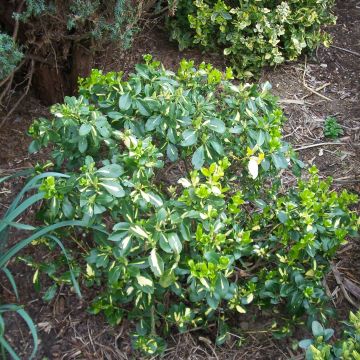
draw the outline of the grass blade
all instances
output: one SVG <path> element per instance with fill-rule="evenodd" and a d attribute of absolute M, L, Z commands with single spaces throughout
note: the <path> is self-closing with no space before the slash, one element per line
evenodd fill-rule
<path fill-rule="evenodd" d="M 19 300 L 19 297 L 15 280 L 14 280 L 13 276 L 9 270 L 6 267 L 2 268 L 2 269 L 9 281 L 12 287 L 15 294 L 17 300 Z"/>
<path fill-rule="evenodd" d="M 67 261 L 70 273 L 71 278 L 75 291 L 80 298 L 82 298 L 81 292 L 79 286 L 79 285 L 72 270 L 72 265 L 71 267 L 70 261 L 65 248 L 60 240 L 56 237 L 52 235 L 47 235 L 47 237 L 51 239 L 57 243 L 61 249 Z"/>

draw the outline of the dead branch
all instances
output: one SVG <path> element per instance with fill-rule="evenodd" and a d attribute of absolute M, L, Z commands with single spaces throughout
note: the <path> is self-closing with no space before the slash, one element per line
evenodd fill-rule
<path fill-rule="evenodd" d="M 320 97 L 328 101 L 332 101 L 333 100 L 321 94 L 317 91 L 313 89 L 309 86 L 306 83 L 305 77 L 307 68 L 307 58 L 305 57 L 304 69 L 303 76 L 303 86 L 314 94 L 315 94 Z"/>

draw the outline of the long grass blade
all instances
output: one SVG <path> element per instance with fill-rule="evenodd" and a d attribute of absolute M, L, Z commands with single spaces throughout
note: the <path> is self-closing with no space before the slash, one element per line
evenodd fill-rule
<path fill-rule="evenodd" d="M 16 177 L 23 176 L 27 176 L 34 172 L 34 169 L 32 168 L 28 168 L 23 170 L 7 176 L 0 178 L 0 185 L 1 183 Z"/>
<path fill-rule="evenodd" d="M 81 299 L 82 297 L 78 282 L 77 281 L 73 272 L 72 267 L 70 263 L 70 260 L 68 256 L 65 248 L 62 243 L 58 238 L 53 235 L 46 235 L 46 236 L 54 241 L 58 244 L 62 251 L 67 261 L 70 273 L 71 279 L 76 293 Z"/>
<path fill-rule="evenodd" d="M 15 219 L 23 212 L 29 207 L 40 200 L 44 198 L 44 192 L 40 192 L 40 193 L 33 195 L 20 204 L 19 206 L 12 211 L 6 215 L 5 215 L 4 219 L 0 221 L 0 233 L 7 227 L 9 223 L 13 221 Z"/>
<path fill-rule="evenodd" d="M 9 270 L 6 267 L 2 268 L 2 269 L 9 281 L 12 287 L 15 294 L 17 300 L 19 300 L 19 297 L 17 289 L 16 283 L 13 276 Z"/>
<path fill-rule="evenodd" d="M 36 327 L 34 323 L 30 317 L 24 309 L 20 308 L 19 309 L 15 311 L 21 316 L 26 323 L 30 331 L 33 338 L 33 342 L 34 346 L 33 350 L 29 358 L 29 359 L 33 359 L 37 351 L 38 347 L 38 339 Z"/>
<path fill-rule="evenodd" d="M 20 360 L 20 359 L 16 353 L 10 345 L 5 339 L 4 337 L 0 336 L 0 344 L 10 355 L 13 360 Z"/>
<path fill-rule="evenodd" d="M 2 267 L 15 255 L 34 240 L 40 237 L 50 233 L 55 230 L 65 227 L 76 226 L 95 229 L 104 233 L 108 234 L 104 229 L 98 226 L 89 226 L 88 223 L 80 220 L 71 220 L 67 221 L 64 221 L 45 227 L 33 234 L 29 237 L 21 241 L 8 250 L 7 252 L 0 257 L 0 268 Z"/>

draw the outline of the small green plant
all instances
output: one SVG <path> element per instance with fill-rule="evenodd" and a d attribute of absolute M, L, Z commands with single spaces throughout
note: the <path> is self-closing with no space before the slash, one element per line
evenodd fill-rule
<path fill-rule="evenodd" d="M 136 65 L 135 71 L 124 80 L 122 72 L 104 74 L 94 69 L 89 77 L 80 81 L 79 97 L 65 98 L 65 102 L 52 107 L 52 119 L 36 119 L 30 129 L 33 140 L 29 150 L 34 151 L 51 145 L 55 168 L 66 172 L 67 178 L 45 177 L 40 188 L 46 200 L 40 215 L 48 225 L 71 221 L 81 221 L 93 227 L 81 231 L 69 229 L 63 236 L 73 242 L 72 255 L 82 284 L 99 290 L 89 309 L 93 314 L 104 313 L 111 324 L 118 324 L 125 318 L 134 322 L 136 329 L 133 335 L 134 347 L 150 355 L 163 352 L 166 345 L 164 339 L 174 328 L 182 332 L 190 328 L 217 324 L 216 343 L 220 345 L 228 338 L 228 319 L 245 313 L 251 304 L 263 308 L 286 308 L 292 322 L 306 313 L 311 319 L 326 317 L 326 296 L 322 284 L 331 258 L 348 235 L 356 233 L 356 216 L 348 207 L 358 199 L 346 191 L 338 193 L 331 190 L 331 180 L 320 181 L 315 167 L 311 168 L 308 181 L 300 180 L 288 191 L 282 188 L 281 171 L 288 169 L 298 174 L 303 166 L 288 143 L 282 140 L 281 129 L 284 117 L 267 83 L 260 86 L 247 84 L 234 85 L 230 68 L 224 74 L 206 63 L 196 69 L 191 61 L 182 61 L 176 74 L 166 68 L 146 54 L 144 64 Z M 169 166 L 175 166 L 181 161 L 188 169 L 170 184 L 158 180 Z M 49 273 L 49 269 L 28 258 L 27 262 L 37 271 Z M 62 279 L 51 271 L 50 276 L 57 285 Z"/>
<path fill-rule="evenodd" d="M 16 67 L 23 57 L 23 54 L 10 36 L 4 33 L 0 33 L 0 80 L 2 80 L 8 76 Z"/>
<path fill-rule="evenodd" d="M 342 128 L 340 124 L 338 122 L 335 116 L 330 116 L 325 119 L 324 128 L 323 132 L 324 132 L 325 137 L 333 138 L 337 138 L 344 133 Z"/>
<path fill-rule="evenodd" d="M 331 11 L 334 4 L 334 0 L 292 0 L 284 1 L 262 0 L 248 0 L 237 2 L 229 0 L 180 0 L 174 17 L 169 18 L 168 23 L 171 33 L 171 38 L 178 41 L 180 49 L 192 46 L 200 46 L 205 49 L 223 51 L 225 56 L 229 57 L 232 65 L 240 77 L 245 77 L 257 76 L 260 69 L 265 66 L 281 64 L 286 60 L 295 60 L 302 54 L 313 50 L 322 43 L 328 46 L 331 37 L 321 29 L 322 25 L 334 24 L 335 18 Z"/>
<path fill-rule="evenodd" d="M 306 360 L 336 360 L 340 359 L 347 360 L 360 360 L 360 310 L 355 314 L 350 311 L 349 321 L 345 323 L 346 327 L 342 339 L 332 344 L 328 341 L 334 336 L 334 329 L 325 329 L 319 322 L 315 321 L 312 324 L 312 332 L 315 339 L 306 339 L 299 342 L 300 347 L 306 350 Z"/>

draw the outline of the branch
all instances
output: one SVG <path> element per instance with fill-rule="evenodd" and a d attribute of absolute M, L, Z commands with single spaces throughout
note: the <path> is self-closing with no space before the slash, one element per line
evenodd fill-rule
<path fill-rule="evenodd" d="M 15 110 L 24 98 L 28 93 L 30 88 L 33 76 L 35 65 L 35 61 L 33 60 L 31 60 L 31 65 L 30 70 L 28 74 L 28 82 L 24 92 L 12 108 L 2 120 L 0 124 L 0 128 L 2 127 L 5 122 L 11 115 Z"/>

